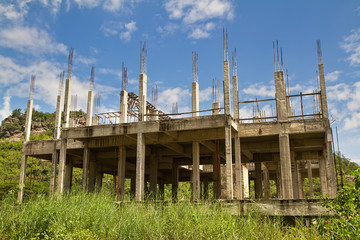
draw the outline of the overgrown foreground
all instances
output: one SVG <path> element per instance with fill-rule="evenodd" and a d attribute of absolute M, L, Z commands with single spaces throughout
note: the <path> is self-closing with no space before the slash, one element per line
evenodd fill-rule
<path fill-rule="evenodd" d="M 158 203 L 126 203 L 119 205 L 110 194 L 103 193 L 101 194 L 73 194 L 66 196 L 59 200 L 54 197 L 37 196 L 21 206 L 14 203 L 16 196 L 9 196 L 1 202 L 0 211 L 0 239 L 7 239 L 321 239 L 325 237 L 319 234 L 315 225 L 307 227 L 299 220 L 293 225 L 286 224 L 283 219 L 263 217 L 255 213 L 243 217 L 230 215 L 219 203 L 206 203 L 198 204 L 186 202 L 162 204 Z"/>

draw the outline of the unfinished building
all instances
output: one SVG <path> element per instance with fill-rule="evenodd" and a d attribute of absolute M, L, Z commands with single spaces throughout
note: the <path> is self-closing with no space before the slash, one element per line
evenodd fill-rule
<path fill-rule="evenodd" d="M 103 173 L 114 175 L 114 187 L 119 200 L 124 199 L 125 189 L 125 179 L 131 179 L 131 190 L 136 201 L 142 201 L 147 193 L 161 197 L 164 190 L 164 184 L 172 184 L 172 195 L 176 200 L 179 181 L 191 182 L 193 200 L 209 197 L 209 182 L 213 183 L 213 198 L 218 199 L 248 199 L 250 190 L 255 192 L 255 198 L 270 198 L 270 181 L 276 185 L 276 199 L 304 199 L 303 186 L 304 177 L 309 179 L 310 197 L 313 197 L 312 178 L 319 177 L 321 184 L 321 193 L 332 198 L 336 195 L 336 188 L 334 164 L 332 153 L 332 135 L 328 115 L 324 71 L 320 44 L 318 40 L 318 65 L 320 89 L 311 93 L 290 95 L 286 88 L 284 71 L 279 56 L 279 48 L 274 46 L 274 62 L 275 98 L 250 101 L 239 101 L 236 53 L 233 57 L 231 79 L 226 34 L 224 34 L 223 88 L 224 106 L 220 108 L 218 83 L 213 83 L 213 100 L 212 109 L 199 110 L 199 87 L 197 73 L 197 54 L 193 53 L 192 111 L 187 113 L 166 114 L 147 101 L 146 47 L 142 44 L 140 61 L 139 88 L 138 94 L 127 92 L 127 71 L 123 67 L 123 86 L 120 96 L 120 112 L 93 114 L 93 69 L 88 95 L 86 125 L 79 125 L 70 117 L 72 53 L 70 51 L 68 72 L 65 84 L 63 122 L 61 118 L 62 93 L 60 89 L 57 99 L 55 130 L 54 138 L 50 140 L 29 141 L 33 101 L 31 96 L 28 102 L 18 199 L 20 203 L 23 198 L 26 170 L 27 156 L 52 161 L 50 192 L 62 194 L 71 188 L 73 167 L 83 168 L 82 187 L 84 191 L 94 191 L 102 186 Z M 261 102 L 272 102 L 277 106 L 273 116 L 264 116 L 260 110 L 252 118 L 242 118 L 239 113 L 239 104 L 254 104 L 258 107 Z M 317 106 L 311 114 L 303 112 L 303 98 L 316 99 Z M 297 115 L 293 110 L 292 99 L 298 99 L 301 110 Z M 250 181 L 254 181 L 254 187 L 249 186 Z M 64 79 L 64 73 L 60 81 L 60 87 Z"/>

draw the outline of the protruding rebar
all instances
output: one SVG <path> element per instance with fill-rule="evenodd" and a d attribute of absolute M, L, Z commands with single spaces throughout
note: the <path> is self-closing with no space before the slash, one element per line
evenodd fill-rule
<path fill-rule="evenodd" d="M 192 70 L 193 82 L 198 82 L 198 54 L 196 52 L 192 52 Z"/>
<path fill-rule="evenodd" d="M 317 40 L 317 50 L 318 60 L 318 64 L 323 64 L 322 54 L 321 45 L 321 41 L 319 40 Z"/>
<path fill-rule="evenodd" d="M 286 74 L 287 88 L 287 95 L 290 95 L 289 78 L 288 73 L 288 69 L 286 69 Z"/>
<path fill-rule="evenodd" d="M 276 40 L 277 55 L 277 70 L 279 71 L 280 70 L 279 61 L 279 49 L 278 40 Z"/>
<path fill-rule="evenodd" d="M 276 60 L 275 47 L 275 43 L 273 40 L 273 50 L 274 64 L 274 72 L 276 72 Z"/>
<path fill-rule="evenodd" d="M 283 71 L 283 59 L 282 48 L 280 48 L 281 58 L 281 71 Z"/>
<path fill-rule="evenodd" d="M 95 71 L 95 67 L 92 66 L 91 71 L 90 82 L 89 86 L 89 90 L 92 91 L 94 86 Z"/>
<path fill-rule="evenodd" d="M 152 88 L 152 103 L 155 107 L 157 106 L 158 98 L 158 89 L 157 85 L 154 85 Z"/>
<path fill-rule="evenodd" d="M 146 74 L 147 70 L 147 54 L 146 43 L 145 41 L 143 45 L 141 40 L 140 42 L 140 73 L 145 74 Z"/>
<path fill-rule="evenodd" d="M 122 90 L 126 90 L 125 91 L 127 90 L 128 83 L 127 68 L 127 66 L 126 68 L 123 61 L 122 66 Z"/>
<path fill-rule="evenodd" d="M 72 70 L 73 56 L 74 50 L 72 47 L 69 53 L 68 62 L 68 68 L 67 79 L 70 79 L 72 75 Z"/>
<path fill-rule="evenodd" d="M 32 100 L 33 98 L 35 86 L 35 82 L 36 76 L 34 75 L 31 76 L 30 88 L 29 99 Z"/>
<path fill-rule="evenodd" d="M 65 72 L 63 71 L 61 72 L 60 73 L 60 78 L 59 83 L 58 96 L 61 96 L 63 92 L 64 80 L 64 76 Z"/>

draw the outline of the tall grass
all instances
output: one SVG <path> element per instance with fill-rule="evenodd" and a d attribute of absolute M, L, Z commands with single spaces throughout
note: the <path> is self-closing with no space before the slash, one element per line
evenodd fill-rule
<path fill-rule="evenodd" d="M 131 202 L 127 203 L 116 203 L 113 196 L 109 193 L 104 192 L 100 194 L 69 194 L 59 199 L 53 197 L 37 196 L 22 205 L 15 204 L 15 196 L 10 195 L 0 202 L 0 239 L 317 239 L 321 238 L 314 229 L 305 227 L 302 223 L 298 222 L 294 227 L 284 224 L 282 218 L 271 218 L 261 216 L 255 213 L 240 217 L 229 214 L 226 209 L 220 203 L 205 203 L 197 204 L 188 202 L 168 203 L 164 204 L 152 202 L 140 203 Z"/>

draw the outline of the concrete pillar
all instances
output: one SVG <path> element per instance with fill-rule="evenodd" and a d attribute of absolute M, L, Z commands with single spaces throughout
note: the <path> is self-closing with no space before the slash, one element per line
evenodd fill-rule
<path fill-rule="evenodd" d="M 216 115 L 220 114 L 220 103 L 218 102 L 214 102 L 213 101 L 212 106 L 213 111 L 212 109 L 212 115 Z"/>
<path fill-rule="evenodd" d="M 61 107 L 62 97 L 63 96 L 59 95 L 57 97 L 56 111 L 55 122 L 54 139 L 58 139 L 60 138 L 61 122 Z"/>
<path fill-rule="evenodd" d="M 321 155 L 321 158 L 319 160 L 319 173 L 320 177 L 321 187 L 322 196 L 325 197 L 328 193 L 328 188 L 327 183 L 328 183 L 326 171 L 326 161 Z"/>
<path fill-rule="evenodd" d="M 262 192 L 262 175 L 261 162 L 259 161 L 257 162 L 255 162 L 255 198 L 258 199 L 262 198 L 263 193 Z"/>
<path fill-rule="evenodd" d="M 320 87 L 321 95 L 321 105 L 320 105 L 322 109 L 323 118 L 328 118 L 328 111 L 327 102 L 326 89 L 325 80 L 324 71 L 324 67 L 322 63 L 320 64 L 318 64 L 319 72 Z"/>
<path fill-rule="evenodd" d="M 232 80 L 233 86 L 232 85 L 233 91 L 233 109 L 234 119 L 239 119 L 239 104 L 238 87 L 238 80 L 236 75 L 234 76 L 232 76 Z"/>
<path fill-rule="evenodd" d="M 152 112 L 153 116 L 151 116 L 151 120 L 154 121 L 160 120 L 159 119 L 159 115 L 158 117 L 159 112 L 160 111 L 156 110 Z"/>
<path fill-rule="evenodd" d="M 291 158 L 291 164 L 292 172 L 293 196 L 294 199 L 298 199 L 299 197 L 299 193 L 298 176 L 298 172 L 297 168 L 296 155 L 294 151 L 292 151 L 290 152 Z"/>
<path fill-rule="evenodd" d="M 126 90 L 122 90 L 120 94 L 120 123 L 125 123 L 127 122 L 127 118 L 128 102 L 128 94 Z"/>
<path fill-rule="evenodd" d="M 117 192 L 116 190 L 118 200 L 120 201 L 124 199 L 125 195 L 125 178 L 126 160 L 126 147 L 124 146 L 119 146 L 118 149 L 118 154 L 117 158 L 118 162 L 117 175 L 118 179 Z"/>
<path fill-rule="evenodd" d="M 276 170 L 276 190 L 277 198 L 280 199 L 282 198 L 282 191 L 281 174 L 281 164 L 279 161 L 279 163 Z"/>
<path fill-rule="evenodd" d="M 52 162 L 51 166 L 50 181 L 49 193 L 52 195 L 55 191 L 56 181 L 56 174 L 57 166 L 59 155 L 58 150 L 57 152 L 56 146 L 57 142 L 55 140 L 54 142 L 54 146 L 52 154 Z"/>
<path fill-rule="evenodd" d="M 300 172 L 299 163 L 298 166 L 298 179 L 299 193 L 299 197 L 300 199 L 304 198 L 303 184 L 303 180 L 301 170 Z"/>
<path fill-rule="evenodd" d="M 98 170 L 96 173 L 96 192 L 100 192 L 101 190 L 103 178 L 103 174 L 102 170 Z"/>
<path fill-rule="evenodd" d="M 213 187 L 214 199 L 219 199 L 221 194 L 221 186 L 220 169 L 220 157 L 218 151 L 216 151 L 213 157 Z"/>
<path fill-rule="evenodd" d="M 230 115 L 231 114 L 230 101 L 230 84 L 229 67 L 229 63 L 228 61 L 224 61 L 224 80 L 223 84 L 224 98 L 224 111 L 226 115 Z"/>
<path fill-rule="evenodd" d="M 60 147 L 59 165 L 58 174 L 58 178 L 57 193 L 61 195 L 64 191 L 64 185 L 65 171 L 65 167 L 67 151 L 67 138 L 66 138 L 63 136 L 62 135 Z"/>
<path fill-rule="evenodd" d="M 66 78 L 65 90 L 64 107 L 64 115 L 63 124 L 63 128 L 68 128 L 69 126 L 70 113 L 71 95 L 72 80 L 68 78 L 67 80 Z"/>
<path fill-rule="evenodd" d="M 279 136 L 280 158 L 281 176 L 281 190 L 282 198 L 285 199 L 293 199 L 293 190 L 292 177 L 291 164 L 290 147 L 289 136 L 285 131 L 284 126 L 281 126 L 281 128 Z"/>
<path fill-rule="evenodd" d="M 242 171 L 243 179 L 242 177 L 243 183 L 243 188 L 244 194 L 244 198 L 248 198 L 250 197 L 249 186 L 250 188 L 249 183 L 249 172 L 247 167 L 246 164 L 242 164 Z"/>
<path fill-rule="evenodd" d="M 67 159 L 66 165 L 65 168 L 66 168 L 65 173 L 65 178 L 64 187 L 66 191 L 70 191 L 71 189 L 72 184 L 73 168 L 73 160 L 71 159 Z"/>
<path fill-rule="evenodd" d="M 138 133 L 137 136 L 137 146 L 136 167 L 136 183 L 135 200 L 138 201 L 142 201 L 144 198 L 144 191 L 145 171 L 145 137 L 143 133 Z M 141 73 L 140 76 L 142 75 Z"/>
<path fill-rule="evenodd" d="M 155 199 L 157 194 L 157 189 L 158 171 L 158 163 L 159 157 L 154 154 L 153 153 L 150 157 L 150 191 L 153 198 Z"/>
<path fill-rule="evenodd" d="M 270 177 L 268 168 L 266 164 L 262 164 L 263 170 L 263 176 L 264 192 L 264 197 L 265 199 L 269 199 L 270 197 Z"/>
<path fill-rule="evenodd" d="M 332 133 L 330 128 L 326 131 L 325 138 L 325 143 L 324 145 L 325 149 L 323 150 L 324 156 L 325 154 L 324 159 L 326 160 L 327 180 L 328 194 L 330 198 L 335 198 L 337 190 L 335 172 L 335 168 L 333 156 L 332 151 Z"/>
<path fill-rule="evenodd" d="M 179 176 L 179 170 L 177 161 L 173 160 L 172 169 L 172 197 L 173 201 L 177 201 L 178 199 L 178 194 Z"/>
<path fill-rule="evenodd" d="M 88 191 L 90 192 L 94 192 L 95 188 L 96 176 L 96 164 L 95 160 L 90 160 L 89 165 L 89 174 Z"/>
<path fill-rule="evenodd" d="M 238 132 L 234 140 L 235 156 L 235 174 L 234 195 L 236 199 L 243 199 L 243 190 L 242 181 L 243 183 L 242 176 L 242 171 L 241 152 L 240 139 L 240 135 Z"/>
<path fill-rule="evenodd" d="M 194 82 L 196 81 L 192 82 L 192 113 L 193 111 L 192 116 L 194 117 L 199 116 L 199 113 L 196 111 L 199 111 L 199 86 L 198 82 Z"/>
<path fill-rule="evenodd" d="M 287 102 L 286 97 L 286 92 L 284 80 L 284 75 L 283 71 L 279 71 L 274 73 L 275 85 L 275 93 L 276 103 L 277 117 L 279 121 L 283 121 L 288 120 Z"/>
<path fill-rule="evenodd" d="M 139 76 L 139 121 L 145 121 L 146 119 L 144 115 L 146 114 L 147 93 L 147 76 L 145 73 L 141 73 Z"/>
<path fill-rule="evenodd" d="M 88 180 L 89 172 L 90 154 L 90 150 L 87 143 L 85 141 L 84 145 L 83 160 L 83 165 L 82 182 L 82 190 L 84 191 L 88 190 Z"/>
<path fill-rule="evenodd" d="M 232 158 L 232 146 L 231 129 L 231 125 L 227 124 L 226 123 L 225 130 L 225 150 L 226 168 L 225 172 L 226 178 L 225 177 L 226 181 L 225 180 L 226 187 L 225 192 L 225 196 L 221 196 L 224 198 L 229 200 L 233 199 L 233 187 Z"/>
<path fill-rule="evenodd" d="M 28 156 L 26 155 L 25 154 L 23 149 L 23 151 L 21 161 L 20 176 L 19 183 L 18 200 L 17 198 L 18 203 L 22 203 L 23 199 L 25 184 L 26 176 L 26 172 L 27 160 Z"/>
<path fill-rule="evenodd" d="M 93 91 L 91 90 L 89 91 L 88 92 L 87 108 L 86 125 L 87 126 L 92 126 L 92 122 L 93 106 Z"/>
<path fill-rule="evenodd" d="M 199 142 L 197 141 L 193 141 L 192 148 L 192 156 L 193 160 L 192 171 L 192 186 L 193 200 L 199 200 L 200 198 L 201 191 L 200 184 L 200 151 Z"/>
<path fill-rule="evenodd" d="M 307 162 L 307 170 L 308 176 L 309 186 L 309 190 L 310 198 L 313 199 L 314 197 L 313 185 L 312 176 L 312 171 L 311 162 L 309 159 Z"/>

